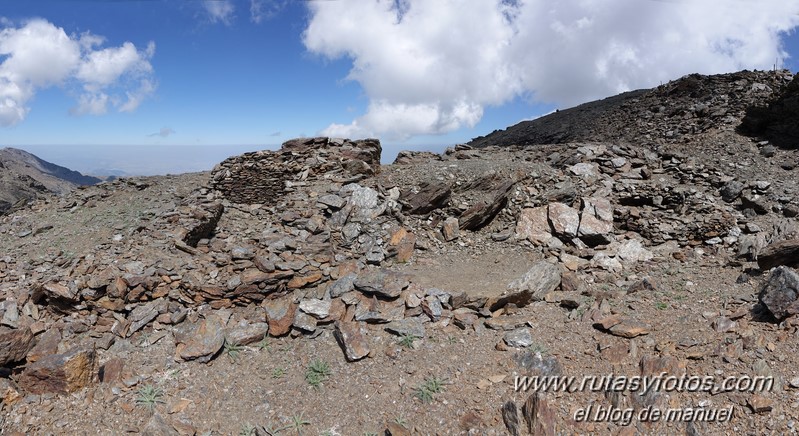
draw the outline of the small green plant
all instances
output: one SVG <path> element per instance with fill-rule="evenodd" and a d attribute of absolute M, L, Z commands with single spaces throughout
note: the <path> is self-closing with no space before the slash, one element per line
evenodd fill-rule
<path fill-rule="evenodd" d="M 224 352 L 230 357 L 232 361 L 236 361 L 238 358 L 240 353 L 244 348 L 243 346 L 237 343 L 229 341 L 230 340 L 225 339 L 224 346 Z"/>
<path fill-rule="evenodd" d="M 659 302 L 657 303 L 656 304 L 656 308 L 659 310 L 665 310 L 667 307 L 668 309 L 668 304 L 664 302 Z"/>
<path fill-rule="evenodd" d="M 271 352 L 271 344 L 265 334 L 263 339 L 257 344 L 258 349 L 261 351 Z"/>
<path fill-rule="evenodd" d="M 415 389 L 415 396 L 424 403 L 431 403 L 434 399 L 434 395 L 443 391 L 445 380 L 437 377 L 432 377 L 427 379 Z"/>
<path fill-rule="evenodd" d="M 534 354 L 539 354 L 543 355 L 547 353 L 547 348 L 541 344 L 533 344 L 530 348 L 531 353 Z"/>
<path fill-rule="evenodd" d="M 448 344 L 453 345 L 457 343 L 457 338 L 456 338 L 453 336 L 448 336 L 447 339 Z"/>
<path fill-rule="evenodd" d="M 248 423 L 244 423 L 246 424 L 243 424 L 240 431 L 239 432 L 239 436 L 257 436 L 256 427 Z"/>
<path fill-rule="evenodd" d="M 407 422 L 403 415 L 400 415 L 394 419 L 394 422 L 399 425 L 407 428 Z"/>
<path fill-rule="evenodd" d="M 363 436 L 378 436 L 378 433 L 376 432 L 364 432 Z"/>
<path fill-rule="evenodd" d="M 272 371 L 271 377 L 274 379 L 278 379 L 282 377 L 282 376 L 286 374 L 286 370 L 287 369 L 278 367 L 279 368 L 274 368 Z"/>
<path fill-rule="evenodd" d="M 298 436 L 301 436 L 301 429 L 303 426 L 310 425 L 309 421 L 304 420 L 302 412 L 300 415 L 296 415 L 292 416 L 290 424 L 284 427 L 277 430 L 277 432 L 284 430 L 296 430 Z"/>
<path fill-rule="evenodd" d="M 324 382 L 331 375 L 331 371 L 327 362 L 319 359 L 315 359 L 310 364 L 306 371 L 305 378 L 308 383 L 315 388 L 319 388 L 322 382 Z"/>
<path fill-rule="evenodd" d="M 158 404 L 165 404 L 163 397 L 163 391 L 159 388 L 153 385 L 149 384 L 141 387 L 138 391 L 138 395 L 136 399 L 136 404 L 140 405 L 152 411 L 153 411 Z"/>
<path fill-rule="evenodd" d="M 418 339 L 420 339 L 420 337 L 413 335 L 409 334 L 405 334 L 403 335 L 402 335 L 398 342 L 398 344 L 407 348 L 411 348 L 413 347 L 413 343 Z"/>

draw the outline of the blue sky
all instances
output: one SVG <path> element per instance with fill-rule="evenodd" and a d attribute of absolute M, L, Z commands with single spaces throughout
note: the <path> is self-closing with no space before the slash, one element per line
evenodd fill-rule
<path fill-rule="evenodd" d="M 321 135 L 381 138 L 390 155 L 401 149 L 440 148 L 564 107 L 642 87 L 650 87 L 692 72 L 719 73 L 748 68 L 769 69 L 776 62 L 796 72 L 799 41 L 793 31 L 799 23 L 799 0 L 689 0 L 524 0 L 169 0 L 1 0 L 0 5 L 0 145 L 28 149 L 46 159 L 86 172 L 101 168 L 119 168 L 132 173 L 148 174 L 206 169 L 227 155 L 273 146 L 293 137 Z"/>

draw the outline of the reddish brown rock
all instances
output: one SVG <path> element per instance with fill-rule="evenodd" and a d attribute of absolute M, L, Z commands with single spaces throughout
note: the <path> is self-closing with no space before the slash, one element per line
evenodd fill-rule
<path fill-rule="evenodd" d="M 650 329 L 648 325 L 638 322 L 630 320 L 625 320 L 620 323 L 615 325 L 609 329 L 609 332 L 614 335 L 626 338 L 631 338 L 648 334 Z"/>
<path fill-rule="evenodd" d="M 551 436 L 557 435 L 557 421 L 556 423 L 557 410 L 549 404 L 544 393 L 537 392 L 529 396 L 522 408 L 522 415 L 526 423 L 528 433 L 532 435 Z"/>
<path fill-rule="evenodd" d="M 425 214 L 437 209 L 445 206 L 449 201 L 451 194 L 451 188 L 449 184 L 442 182 L 434 182 L 428 183 L 422 183 L 420 190 L 416 193 L 408 193 L 403 195 L 406 206 L 406 211 L 411 214 Z"/>
<path fill-rule="evenodd" d="M 416 241 L 416 236 L 412 233 L 408 232 L 405 228 L 400 227 L 398 230 L 393 233 L 389 241 L 389 251 L 388 249 L 389 256 L 395 256 L 396 261 L 402 263 L 408 262 L 413 255 Z"/>
<path fill-rule="evenodd" d="M 10 406 L 14 404 L 19 401 L 23 397 L 17 385 L 13 381 L 4 378 L 0 378 L 0 404 L 4 404 Z"/>
<path fill-rule="evenodd" d="M 343 321 L 337 321 L 335 325 L 335 334 L 345 353 L 346 358 L 350 361 L 360 360 L 368 355 L 370 351 L 369 343 L 365 337 L 365 331 L 363 327 L 363 323 L 355 321 L 351 322 Z"/>
<path fill-rule="evenodd" d="M 76 292 L 72 290 L 67 286 L 56 282 L 49 282 L 42 287 L 46 294 L 51 298 L 67 300 L 67 301 L 74 302 L 78 301 L 78 297 Z"/>
<path fill-rule="evenodd" d="M 124 360 L 120 358 L 112 358 L 102 365 L 99 372 L 99 380 L 103 383 L 113 383 L 121 380 L 123 376 L 124 366 Z"/>
<path fill-rule="evenodd" d="M 761 395 L 757 394 L 753 394 L 746 402 L 754 413 L 766 413 L 771 411 L 773 407 L 773 402 L 769 399 Z"/>
<path fill-rule="evenodd" d="M 265 308 L 267 321 L 269 326 L 269 335 L 275 337 L 282 336 L 288 333 L 292 327 L 297 309 L 297 304 L 284 297 L 285 298 L 268 299 L 263 301 L 262 306 Z"/>
<path fill-rule="evenodd" d="M 322 279 L 323 276 L 321 272 L 317 272 L 304 276 L 295 276 L 288 282 L 287 287 L 290 289 L 296 289 L 305 287 L 309 284 L 317 282 Z"/>
<path fill-rule="evenodd" d="M 176 343 L 176 360 L 196 360 L 202 363 L 210 361 L 219 351 L 224 344 L 225 339 L 224 332 L 224 323 L 217 315 L 209 315 L 195 325 L 186 326 L 184 331 L 176 333 L 175 339 Z"/>
<path fill-rule="evenodd" d="M 0 365 L 4 365 L 23 360 L 33 344 L 33 334 L 29 327 L 16 329 L 12 329 L 5 327 L 0 327 Z"/>
<path fill-rule="evenodd" d="M 77 391 L 90 385 L 95 374 L 96 358 L 94 350 L 75 348 L 65 353 L 47 356 L 28 366 L 21 374 L 18 381 L 20 386 L 26 391 L 34 394 L 53 393 L 64 394 Z"/>
<path fill-rule="evenodd" d="M 526 208 L 521 211 L 518 218 L 515 231 L 518 238 L 524 238 L 537 245 L 546 245 L 552 237 L 547 215 L 547 206 L 532 208 Z"/>
<path fill-rule="evenodd" d="M 618 324 L 620 324 L 623 320 L 623 316 L 619 314 L 615 314 L 608 316 L 604 317 L 594 323 L 594 327 L 602 329 L 607 330 Z"/>
<path fill-rule="evenodd" d="M 785 265 L 795 267 L 799 266 L 799 239 L 793 239 L 791 240 L 786 240 L 773 243 L 764 248 L 762 252 L 757 257 L 757 261 L 758 265 L 761 269 L 766 270 L 779 265 Z"/>
<path fill-rule="evenodd" d="M 58 353 L 58 346 L 62 339 L 60 330 L 56 328 L 51 328 L 42 333 L 38 338 L 36 345 L 32 347 L 28 353 L 26 359 L 29 363 L 37 361 L 46 356 L 56 354 Z"/>

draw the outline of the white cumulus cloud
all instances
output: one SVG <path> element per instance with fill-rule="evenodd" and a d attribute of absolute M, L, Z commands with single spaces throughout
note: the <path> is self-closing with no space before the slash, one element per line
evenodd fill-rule
<path fill-rule="evenodd" d="M 155 47 L 152 41 L 145 50 L 138 50 L 131 42 L 125 42 L 121 47 L 96 48 L 104 42 L 101 37 L 87 33 L 79 36 L 69 35 L 63 29 L 45 20 L 34 19 L 18 27 L 7 21 L 2 22 L 0 33 L 0 126 L 9 126 L 22 122 L 30 110 L 29 103 L 38 90 L 52 86 L 76 87 L 77 104 L 71 113 L 78 114 L 104 114 L 112 105 L 122 112 L 135 109 L 141 101 L 154 91 L 153 69 L 148 60 L 154 55 Z"/>
<path fill-rule="evenodd" d="M 214 23 L 220 22 L 226 25 L 231 25 L 233 21 L 235 9 L 233 2 L 230 0 L 203 0 L 203 6 L 211 22 Z"/>
<path fill-rule="evenodd" d="M 694 72 L 709 74 L 745 69 L 770 69 L 775 61 L 787 58 L 780 38 L 799 25 L 799 0 L 683 0 L 665 1 L 643 0 L 593 0 L 571 1 L 533 0 L 343 0 L 309 2 L 310 20 L 302 38 L 308 51 L 331 59 L 348 58 L 353 64 L 346 79 L 358 82 L 369 99 L 368 111 L 348 124 L 332 124 L 322 133 L 340 136 L 362 136 L 385 135 L 395 139 L 420 134 L 446 133 L 478 123 L 486 106 L 500 105 L 518 97 L 565 107 L 628 90 L 651 86 Z"/>

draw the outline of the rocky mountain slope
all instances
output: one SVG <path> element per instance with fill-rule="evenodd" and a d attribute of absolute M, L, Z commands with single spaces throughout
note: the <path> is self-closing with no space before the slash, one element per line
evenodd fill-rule
<path fill-rule="evenodd" d="M 760 89 L 771 73 L 744 73 L 679 79 L 662 89 L 683 89 L 661 105 L 693 107 L 680 115 L 639 118 L 652 110 L 649 95 L 621 96 L 625 103 L 595 116 L 651 135 L 612 139 L 600 135 L 603 123 L 586 118 L 598 136 L 561 143 L 453 147 L 442 155 L 404 151 L 393 165 L 380 165 L 381 144 L 375 139 L 312 138 L 289 141 L 280 149 L 230 157 L 208 173 L 117 180 L 38 200 L 0 220 L 0 429 L 11 434 L 81 434 L 85 433 L 204 434 L 673 434 L 794 433 L 799 414 L 799 338 L 797 331 L 799 234 L 796 165 L 799 152 L 736 132 L 750 105 L 769 106 L 784 88 L 769 82 L 773 93 Z M 566 391 L 525 389 L 523 376 L 595 377 Z M 624 380 L 708 380 L 710 384 L 631 386 Z M 723 105 L 726 114 L 699 116 L 698 104 Z M 652 410 L 669 416 L 652 420 Z"/>
<path fill-rule="evenodd" d="M 1 148 L 0 153 L 0 215 L 6 212 L 11 208 L 49 192 L 62 195 L 74 189 L 78 186 L 93 185 L 102 181 L 96 177 L 85 176 L 78 172 L 45 161 L 25 151 L 13 148 Z"/>
<path fill-rule="evenodd" d="M 469 143 L 472 147 L 546 144 L 582 141 L 605 141 L 645 145 L 667 143 L 671 144 L 691 142 L 696 135 L 728 126 L 738 126 L 747 109 L 766 106 L 772 98 L 782 95 L 792 79 L 792 74 L 786 70 L 773 71 L 747 71 L 711 76 L 692 74 L 652 89 L 633 91 L 560 111 L 529 121 L 525 121 L 482 137 L 475 138 Z"/>

